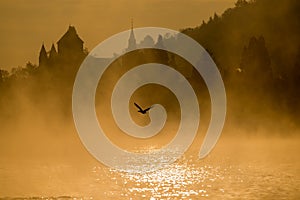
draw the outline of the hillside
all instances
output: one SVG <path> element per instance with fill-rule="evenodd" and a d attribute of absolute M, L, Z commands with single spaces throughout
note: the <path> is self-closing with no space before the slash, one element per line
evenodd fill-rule
<path fill-rule="evenodd" d="M 225 82 L 227 91 L 229 108 L 233 110 L 230 116 L 234 115 L 238 118 L 242 118 L 243 123 L 250 124 L 249 121 L 255 121 L 255 124 L 265 124 L 265 119 L 272 121 L 278 116 L 279 121 L 290 120 L 297 124 L 299 115 L 300 103 L 300 91 L 299 87 L 300 83 L 300 2 L 296 0 L 275 1 L 269 0 L 258 0 L 254 1 L 238 0 L 234 8 L 227 9 L 221 16 L 215 15 L 210 18 L 208 22 L 203 21 L 201 25 L 193 28 L 183 29 L 182 32 L 192 37 L 207 49 L 211 54 L 221 71 Z M 245 117 L 250 115 L 249 119 Z M 289 119 L 284 118 L 288 116 Z"/>

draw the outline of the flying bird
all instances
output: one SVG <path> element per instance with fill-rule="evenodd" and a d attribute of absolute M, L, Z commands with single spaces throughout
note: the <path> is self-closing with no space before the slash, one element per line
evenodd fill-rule
<path fill-rule="evenodd" d="M 143 110 L 138 104 L 134 103 L 134 104 L 139 110 L 137 111 L 143 114 L 146 114 L 148 110 L 149 111 L 152 107 L 150 107 L 146 109 Z"/>

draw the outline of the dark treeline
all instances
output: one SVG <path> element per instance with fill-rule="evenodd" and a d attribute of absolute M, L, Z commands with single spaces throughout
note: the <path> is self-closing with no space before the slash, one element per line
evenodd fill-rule
<path fill-rule="evenodd" d="M 268 127 L 279 128 L 272 125 L 275 123 L 285 129 L 289 126 L 296 127 L 299 122 L 300 112 L 300 88 L 300 13 L 300 3 L 296 0 L 275 1 L 271 0 L 258 0 L 254 1 L 238 0 L 234 8 L 227 9 L 221 16 L 215 14 L 207 22 L 203 21 L 199 27 L 180 30 L 200 43 L 210 53 L 220 70 L 224 80 L 228 97 L 228 111 L 227 124 L 256 130 L 262 127 Z M 28 107 L 28 102 L 47 116 L 54 112 L 61 116 L 71 116 L 71 102 L 72 88 L 77 70 L 87 53 L 83 46 L 83 42 L 78 35 L 74 27 L 70 26 L 68 30 L 57 43 L 57 49 L 54 44 L 48 52 L 43 44 L 39 56 L 39 64 L 35 65 L 29 62 L 23 67 L 13 68 L 10 72 L 0 69 L 0 122 L 8 122 L 18 117 L 22 111 Z M 140 57 L 148 57 L 141 62 L 133 62 L 132 65 L 155 61 L 170 65 L 183 73 L 195 85 L 195 80 L 199 80 L 199 76 L 192 72 L 188 63 L 176 56 L 163 52 L 154 51 L 146 53 L 137 52 Z M 159 36 L 156 46 L 162 44 L 171 38 Z M 150 37 L 146 37 L 143 42 L 150 42 L 154 44 L 154 40 Z M 126 54 L 123 60 L 131 56 Z M 201 90 L 202 86 L 194 86 Z M 182 70 L 182 66 L 189 66 Z"/>
<path fill-rule="evenodd" d="M 275 1 L 271 0 L 256 0 L 252 1 L 238 0 L 233 8 L 229 8 L 220 16 L 216 14 L 206 22 L 204 20 L 199 27 L 183 29 L 182 32 L 192 37 L 206 48 L 210 53 L 220 69 L 224 79 L 228 96 L 229 113 L 228 118 L 235 117 L 239 124 L 243 123 L 255 127 L 260 124 L 268 123 L 272 124 L 287 120 L 291 123 L 299 124 L 300 108 L 300 39 L 300 2 L 296 0 Z"/>

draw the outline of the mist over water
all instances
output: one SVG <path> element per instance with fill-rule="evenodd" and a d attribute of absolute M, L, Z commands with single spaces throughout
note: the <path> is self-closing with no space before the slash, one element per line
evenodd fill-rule
<path fill-rule="evenodd" d="M 20 197 L 24 198 L 35 197 L 40 198 L 45 197 L 61 199 L 127 199 L 131 198 L 137 199 L 227 199 L 299 199 L 299 176 L 300 164 L 298 155 L 300 138 L 297 129 L 282 125 L 284 120 L 278 121 L 273 118 L 277 123 L 271 128 L 267 126 L 259 128 L 247 127 L 234 123 L 228 118 L 222 135 L 215 148 L 209 156 L 202 160 L 198 160 L 198 152 L 207 128 L 208 120 L 203 119 L 196 139 L 186 154 L 173 164 L 163 169 L 148 174 L 139 174 L 121 173 L 108 168 L 97 161 L 89 154 L 80 141 L 71 118 L 64 117 L 63 110 L 58 111 L 55 102 L 56 97 L 51 98 L 47 96 L 42 111 L 38 105 L 30 103 L 23 94 L 19 93 L 18 98 L 14 98 L 18 112 L 18 117 L 6 118 L 2 126 L 0 145 L 0 191 L 1 197 Z M 124 140 L 119 138 L 120 133 L 114 133 L 110 132 L 112 141 L 124 148 L 133 151 L 147 151 L 158 148 L 170 141 L 177 129 L 179 117 L 170 105 L 166 107 L 169 116 L 166 129 L 158 138 L 148 141 Z M 147 115 L 143 120 L 136 112 L 134 107 L 130 107 L 133 118 L 141 124 L 147 124 Z M 151 86 L 146 86 L 135 93 L 132 98 L 136 99 L 147 94 Z M 164 94 L 173 98 L 165 88 L 155 88 L 162 91 L 166 90 Z M 104 124 L 110 124 L 108 119 Z M 157 97 L 152 99 L 159 102 Z M 161 104 L 166 103 L 162 98 Z"/>
<path fill-rule="evenodd" d="M 0 171 L 1 183 L 0 189 L 2 197 L 53 197 L 64 196 L 85 198 L 102 199 L 127 199 L 131 197 L 135 199 L 166 198 L 179 199 L 199 198 L 208 199 L 275 199 L 299 199 L 299 172 L 300 164 L 297 153 L 299 149 L 299 137 L 247 137 L 242 135 L 234 137 L 227 136 L 225 132 L 213 152 L 206 159 L 198 160 L 197 153 L 201 144 L 197 140 L 188 152 L 176 162 L 165 168 L 151 173 L 139 174 L 121 173 L 108 168 L 97 161 L 85 150 L 79 140 L 77 135 L 73 132 L 67 136 L 49 137 L 40 137 L 32 136 L 33 142 L 20 138 L 14 142 L 11 138 L 7 141 L 1 139 L 1 167 Z M 134 143 L 128 143 L 129 146 L 134 146 Z M 149 145 L 145 148 L 149 151 Z"/>
<path fill-rule="evenodd" d="M 0 191 L 1 197 L 53 197 L 66 196 L 57 199 L 71 199 L 75 198 L 96 199 L 145 199 L 196 199 L 299 199 L 299 175 L 300 165 L 298 153 L 300 140 L 297 129 L 285 128 L 279 122 L 271 128 L 254 129 L 250 127 L 246 128 L 227 122 L 221 137 L 215 148 L 209 156 L 202 160 L 198 160 L 198 152 L 207 127 L 207 121 L 202 120 L 202 125 L 195 141 L 186 154 L 173 164 L 161 170 L 145 174 L 133 174 L 121 173 L 108 168 L 97 161 L 89 154 L 80 141 L 71 118 L 66 120 L 61 113 L 54 110 L 50 103 L 48 111 L 44 108 L 42 114 L 38 107 L 27 102 L 25 98 L 20 97 L 18 118 L 6 119 L 2 127 L 0 145 Z M 112 133 L 111 137 L 114 142 L 122 147 L 132 151 L 147 151 L 158 148 L 167 143 L 173 137 L 178 125 L 178 119 L 175 114 L 167 123 L 167 130 L 157 137 L 147 142 L 124 140 L 119 138 L 120 133 Z M 133 116 L 142 123 L 147 123 L 147 117 L 143 121 L 136 113 L 133 107 Z M 48 101 L 53 103 L 54 99 Z"/>

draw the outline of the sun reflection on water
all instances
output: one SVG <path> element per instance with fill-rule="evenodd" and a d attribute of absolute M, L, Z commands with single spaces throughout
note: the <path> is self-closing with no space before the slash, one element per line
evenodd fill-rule
<path fill-rule="evenodd" d="M 141 174 L 122 173 L 118 171 L 111 169 L 104 170 L 102 167 L 94 167 L 92 171 L 97 182 L 101 180 L 103 175 L 110 178 L 111 182 L 121 190 L 112 190 L 104 193 L 107 196 L 118 196 L 125 199 L 127 198 L 158 199 L 193 199 L 193 197 L 209 197 L 213 192 L 224 193 L 224 188 L 219 187 L 216 183 L 223 180 L 225 175 L 227 172 L 219 166 L 206 165 L 200 162 L 202 161 L 195 161 L 195 159 L 191 156 L 172 164 L 165 168 L 152 172 Z"/>

